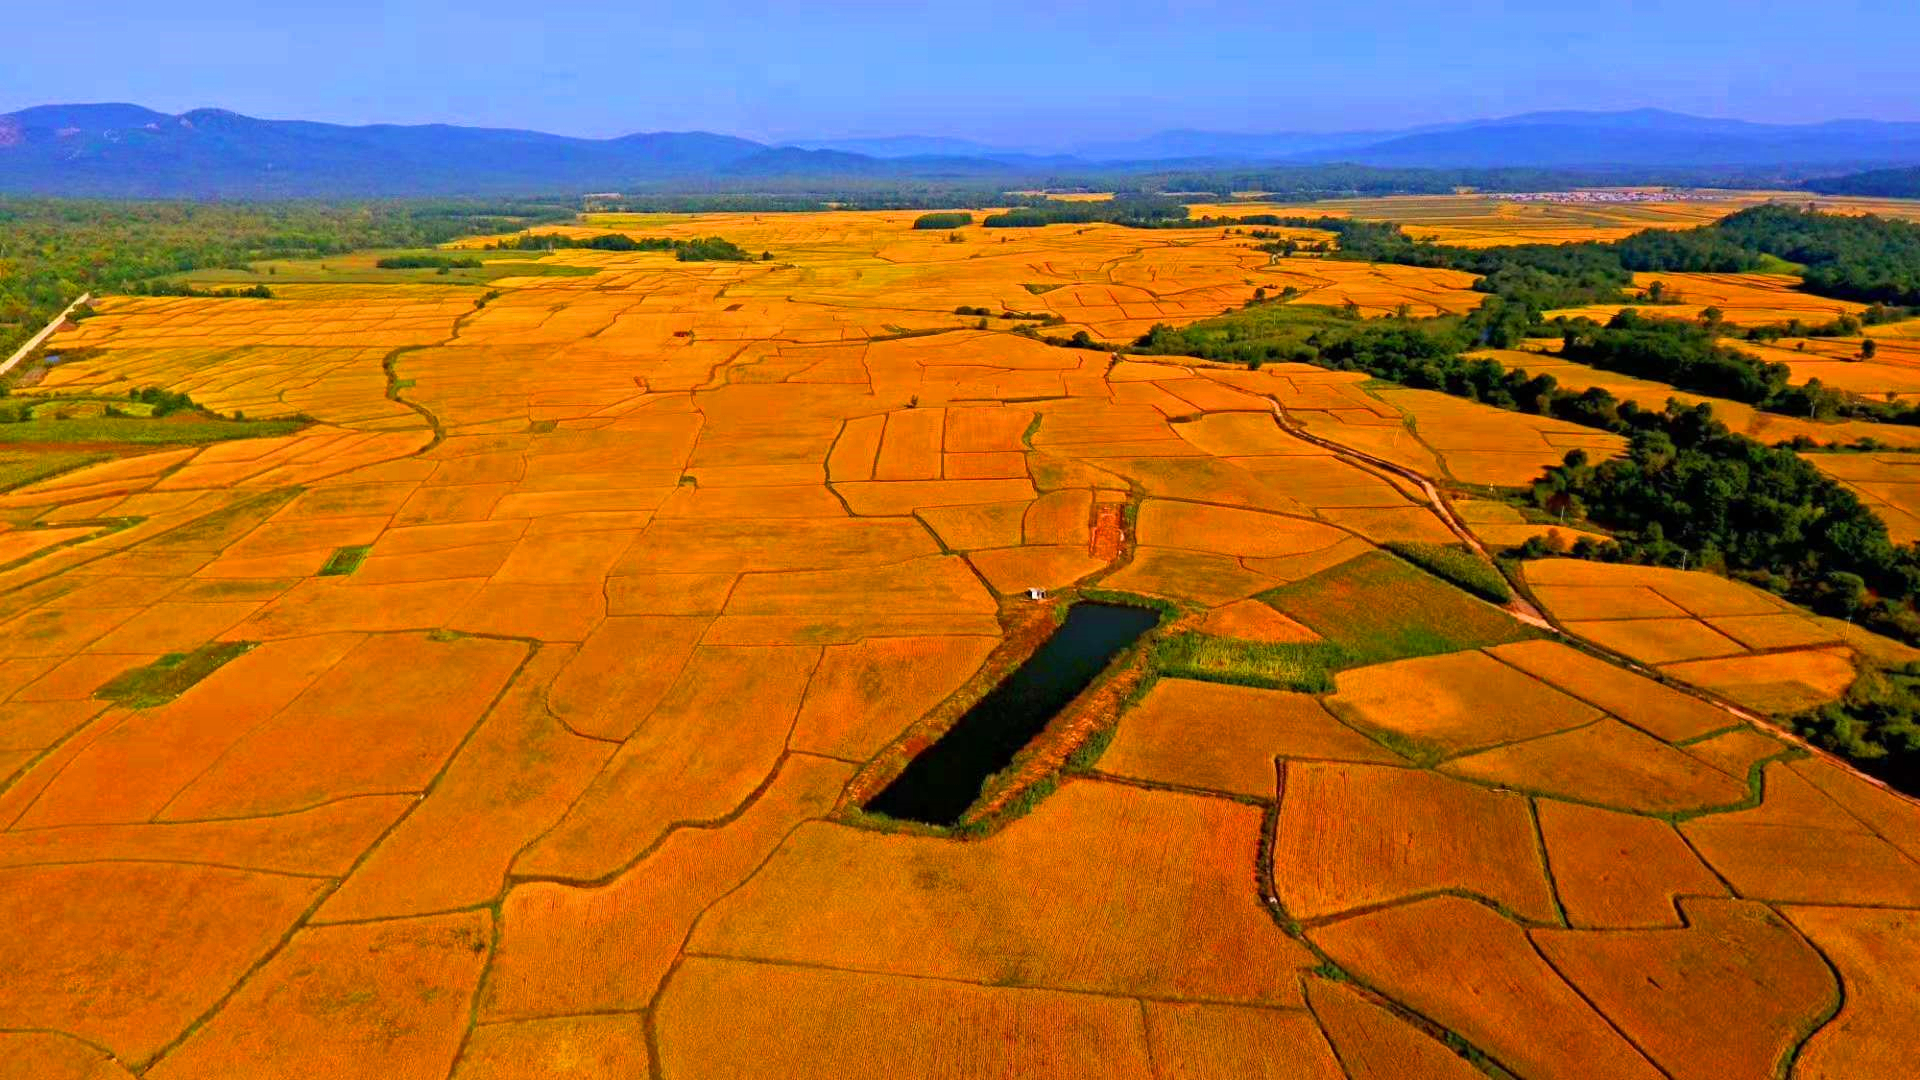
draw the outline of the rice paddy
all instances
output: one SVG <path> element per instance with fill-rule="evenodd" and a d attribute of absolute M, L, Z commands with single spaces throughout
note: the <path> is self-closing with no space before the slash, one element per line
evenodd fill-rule
<path fill-rule="evenodd" d="M 159 386 L 278 428 L 239 438 L 94 451 L 58 444 L 0 455 L 0 962 L 0 1073 L 40 1077 L 1043 1076 L 1519 1076 L 1892 1075 L 1907 1058 L 1920 809 L 1726 705 L 1773 713 L 1844 691 L 1857 657 L 1898 660 L 1902 647 L 1711 575 L 1563 560 L 1525 564 L 1518 581 L 1571 637 L 1546 631 L 1518 599 L 1496 607 L 1383 549 L 1465 542 L 1423 489 L 1520 485 L 1572 448 L 1619 453 L 1611 435 L 1298 364 L 1246 369 L 1054 345 L 1015 331 L 1040 311 L 1104 344 L 1217 314 L 1289 285 L 1365 313 L 1463 311 L 1479 298 L 1458 275 L 1306 260 L 1282 267 L 1222 230 L 912 228 L 914 211 L 591 216 L 567 231 L 725 237 L 768 260 L 679 264 L 668 252 L 521 251 L 483 282 L 387 279 L 359 256 L 276 273 L 275 299 L 113 298 L 55 341 L 73 357 L 18 394 L 43 405 Z M 1165 617 L 995 778 L 969 831 L 889 823 L 859 806 L 1051 633 L 1056 602 L 1104 598 L 1155 606 Z M 1721 212 L 1721 202 L 1591 210 L 1465 198 L 1403 204 L 1430 234 L 1470 242 L 1601 234 Z M 1891 508 L 1907 500 L 1892 454 L 1819 459 Z M 1544 528 L 1502 502 L 1457 500 L 1460 520 L 1486 542 Z"/>

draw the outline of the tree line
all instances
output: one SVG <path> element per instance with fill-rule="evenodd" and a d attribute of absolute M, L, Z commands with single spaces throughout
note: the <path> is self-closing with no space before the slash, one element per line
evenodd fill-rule
<path fill-rule="evenodd" d="M 634 237 L 621 233 L 604 233 L 586 237 L 580 237 L 557 233 L 527 233 L 488 243 L 488 250 L 525 251 L 550 251 L 560 249 L 583 249 L 618 252 L 671 251 L 679 261 L 752 261 L 755 257 L 731 241 L 717 236 L 691 239 L 678 239 L 662 237 Z M 770 258 L 770 254 L 762 254 L 761 259 Z"/>

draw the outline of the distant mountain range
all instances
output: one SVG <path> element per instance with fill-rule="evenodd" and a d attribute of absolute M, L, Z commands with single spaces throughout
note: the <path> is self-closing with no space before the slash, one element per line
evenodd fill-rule
<path fill-rule="evenodd" d="M 1773 169 L 1815 175 L 1920 164 L 1920 123 L 1842 120 L 1806 126 L 1700 118 L 1658 110 L 1543 113 L 1393 131 L 1247 134 L 1181 130 L 1130 140 L 1058 145 L 1001 146 L 937 136 L 795 141 L 777 146 L 706 132 L 644 133 L 609 139 L 583 139 L 527 131 L 449 126 L 342 125 L 257 119 L 215 108 L 170 115 L 126 104 L 44 105 L 0 116 L 0 192 L 131 197 L 345 197 L 559 193 L 683 184 L 690 188 L 739 190 L 768 179 L 837 178 L 987 181 L 1253 166 L 1301 166 L 1334 163 L 1389 167 L 1463 169 Z"/>

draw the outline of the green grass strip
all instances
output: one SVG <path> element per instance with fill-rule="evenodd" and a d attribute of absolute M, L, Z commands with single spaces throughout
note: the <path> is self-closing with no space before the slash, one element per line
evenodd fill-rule
<path fill-rule="evenodd" d="M 127 670 L 106 683 L 95 693 L 95 697 L 133 708 L 151 708 L 171 701 L 231 660 L 253 649 L 258 643 L 240 641 L 211 643 L 191 652 L 168 654 L 146 665 Z"/>
<path fill-rule="evenodd" d="M 1256 687 L 1325 694 L 1334 690 L 1333 673 L 1347 665 L 1350 659 L 1339 646 L 1328 643 L 1269 643 L 1211 636 L 1195 632 L 1184 632 L 1170 635 L 1156 644 L 1152 660 L 1157 671 L 1165 676 Z"/>
<path fill-rule="evenodd" d="M 317 576 L 346 576 L 355 572 L 369 554 L 370 547 L 366 545 L 354 545 L 338 548 L 319 571 Z"/>
<path fill-rule="evenodd" d="M 1509 584 L 1494 565 L 1462 545 L 1415 542 L 1392 542 L 1385 545 L 1394 553 L 1444 579 L 1496 604 L 1504 604 L 1511 600 L 1512 593 Z"/>

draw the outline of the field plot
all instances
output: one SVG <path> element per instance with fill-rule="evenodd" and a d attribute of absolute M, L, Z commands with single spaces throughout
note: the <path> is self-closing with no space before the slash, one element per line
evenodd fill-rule
<path fill-rule="evenodd" d="M 1013 331 L 1051 316 L 1104 342 L 1214 315 L 1290 283 L 1366 312 L 1462 310 L 1480 297 L 1455 275 L 1300 258 L 1275 267 L 1241 235 L 1101 226 L 914 231 L 912 211 L 813 214 L 593 215 L 554 233 L 728 238 L 768 260 L 682 264 L 664 251 L 482 252 L 490 264 L 426 284 L 353 257 L 275 269 L 274 299 L 114 298 L 54 344 L 68 357 L 19 398 L 79 412 L 154 385 L 276 429 L 99 450 L 62 444 L 0 456 L 0 1075 L 45 1078 L 764 1076 L 1468 1077 L 1484 1063 L 1517 1077 L 1703 1076 L 1700 1029 L 1754 1076 L 1790 1058 L 1821 1075 L 1887 1075 L 1905 1061 L 1920 808 L 1700 700 L 1573 647 L 1380 549 L 1387 541 L 1455 539 L 1401 466 L 1445 484 L 1521 484 L 1573 446 L 1614 453 L 1610 437 L 1298 364 L 1246 369 L 1055 346 Z M 854 802 L 1053 623 L 1030 587 L 1144 594 L 1169 614 L 1107 694 L 1069 765 L 980 826 L 949 835 L 865 814 Z M 1574 632 L 1759 708 L 1824 698 L 1844 687 L 1857 652 L 1890 664 L 1920 655 L 1715 577 L 1549 559 L 1524 571 L 1541 604 Z M 1425 203 L 1431 229 L 1539 239 L 1719 213 L 1722 202 L 1570 210 L 1469 197 Z M 1898 457 L 1830 455 L 1848 482 L 1896 503 Z M 1493 501 L 1461 500 L 1461 517 L 1489 540 L 1546 528 Z"/>
<path fill-rule="evenodd" d="M 1813 295 L 1799 290 L 1799 279 L 1791 275 L 1757 273 L 1723 274 L 1663 272 L 1634 274 L 1634 286 L 1643 290 L 1658 281 L 1670 289 L 1673 302 L 1641 307 L 1643 311 L 1658 317 L 1694 320 L 1709 306 L 1720 309 L 1727 323 L 1743 326 L 1792 323 L 1825 324 L 1844 314 L 1860 314 L 1867 305 Z M 1603 304 L 1544 312 L 1545 317 L 1589 318 L 1604 323 L 1628 304 Z"/>
<path fill-rule="evenodd" d="M 1555 243 L 1617 239 L 1648 228 L 1684 229 L 1705 225 L 1763 199 L 1730 192 L 1722 199 L 1631 202 L 1522 202 L 1493 195 L 1401 196 L 1320 201 L 1306 204 L 1279 204 L 1256 201 L 1192 205 L 1195 216 L 1270 213 L 1316 217 L 1323 215 L 1398 222 L 1417 238 L 1459 246 L 1482 247 L 1524 243 Z"/>
<path fill-rule="evenodd" d="M 1552 353 L 1515 350 L 1486 350 L 1471 355 L 1494 360 L 1510 369 L 1552 375 L 1562 389 L 1577 393 L 1592 387 L 1604 388 L 1620 401 L 1630 401 L 1646 409 L 1660 411 L 1673 399 L 1686 406 L 1709 404 L 1716 419 L 1731 430 L 1770 445 L 1803 437 L 1821 444 L 1848 444 L 1867 437 L 1894 448 L 1920 448 L 1920 430 L 1910 426 L 1859 421 L 1818 421 L 1759 410 L 1744 403 L 1686 392 L 1662 383 L 1610 372 L 1560 358 Z M 1784 361 L 1777 349 L 1742 342 L 1735 347 L 1769 361 Z M 1795 367 L 1794 382 L 1814 378 L 1843 389 L 1845 384 L 1832 382 L 1832 372 L 1804 372 Z M 1920 367 L 1914 370 L 1914 389 L 1920 392 Z"/>
<path fill-rule="evenodd" d="M 1893 541 L 1902 544 L 1920 540 L 1920 455 L 1892 453 L 1848 454 L 1809 454 L 1804 455 L 1806 460 L 1850 489 L 1883 520 Z"/>
<path fill-rule="evenodd" d="M 1813 616 L 1762 590 L 1710 574 L 1665 568 L 1541 559 L 1526 566 L 1525 575 L 1539 601 L 1572 632 L 1602 646 L 1764 712 L 1790 713 L 1838 698 L 1854 680 L 1856 654 L 1896 664 L 1920 657 L 1915 650 L 1837 620 Z"/>
<path fill-rule="evenodd" d="M 1481 194 L 1401 196 L 1328 200 L 1296 204 L 1274 203 L 1255 199 L 1189 204 L 1194 216 L 1234 216 L 1262 212 L 1305 217 L 1336 216 L 1401 223 L 1414 237 L 1452 245 L 1476 247 L 1618 239 L 1646 229 L 1685 229 L 1706 225 L 1751 206 L 1778 200 L 1800 206 L 1812 203 L 1831 213 L 1871 213 L 1910 220 L 1920 219 L 1920 204 L 1907 200 L 1809 196 L 1806 192 L 1763 192 L 1729 191 L 1707 193 L 1708 197 L 1680 197 L 1634 201 L 1571 199 L 1559 201 L 1523 201 Z M 1640 189 L 1658 195 L 1665 189 Z"/>
<path fill-rule="evenodd" d="M 1804 338 L 1784 337 L 1773 343 L 1743 343 L 1739 348 L 1761 359 L 1788 365 L 1795 383 L 1817 379 L 1825 385 L 1872 398 L 1911 401 L 1920 398 L 1920 341 L 1915 338 L 1916 324 L 1912 321 L 1868 327 L 1863 337 Z M 1868 339 L 1874 342 L 1874 357 L 1863 356 L 1863 345 Z"/>

